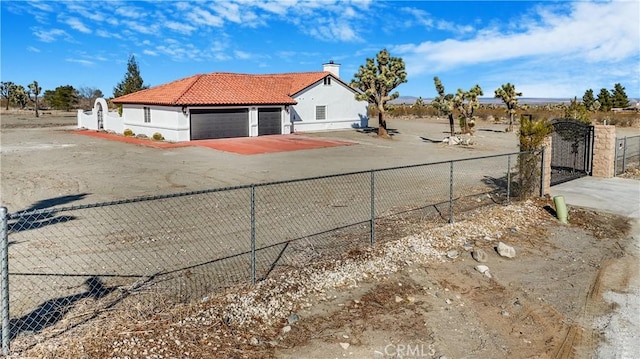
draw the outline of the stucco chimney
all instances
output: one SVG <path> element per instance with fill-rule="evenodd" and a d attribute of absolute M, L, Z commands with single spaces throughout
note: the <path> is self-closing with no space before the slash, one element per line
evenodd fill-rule
<path fill-rule="evenodd" d="M 330 72 L 336 76 L 337 78 L 341 77 L 339 76 L 340 64 L 333 63 L 333 60 L 330 60 L 329 63 L 327 63 L 323 64 L 323 71 Z"/>

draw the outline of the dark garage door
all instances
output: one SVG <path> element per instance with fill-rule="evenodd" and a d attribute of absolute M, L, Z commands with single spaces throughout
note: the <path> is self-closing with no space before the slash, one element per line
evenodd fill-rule
<path fill-rule="evenodd" d="M 267 135 L 282 134 L 281 108 L 258 108 L 258 135 Z"/>
<path fill-rule="evenodd" d="M 249 136 L 249 132 L 248 109 L 227 109 L 213 110 L 209 109 L 205 110 L 193 109 L 190 112 L 191 116 L 190 124 L 191 140 L 212 139 L 238 137 L 245 137 Z"/>

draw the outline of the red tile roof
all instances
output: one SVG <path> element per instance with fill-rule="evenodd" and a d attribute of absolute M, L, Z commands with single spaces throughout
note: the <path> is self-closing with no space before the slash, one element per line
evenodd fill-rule
<path fill-rule="evenodd" d="M 331 72 L 305 72 L 303 73 L 295 73 L 260 75 L 249 74 L 219 73 L 202 74 L 196 75 L 115 98 L 113 102 L 117 104 L 140 104 L 177 106 L 196 105 L 241 105 L 264 104 L 297 104 L 292 96 L 326 77 Z"/>

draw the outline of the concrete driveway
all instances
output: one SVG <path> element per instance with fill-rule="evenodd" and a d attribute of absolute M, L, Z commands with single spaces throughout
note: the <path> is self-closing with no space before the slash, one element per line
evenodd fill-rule
<path fill-rule="evenodd" d="M 617 178 L 604 178 L 584 177 L 579 179 L 567 182 L 551 187 L 551 196 L 563 195 L 567 204 L 609 212 L 633 218 L 640 219 L 640 181 L 631 179 Z"/>

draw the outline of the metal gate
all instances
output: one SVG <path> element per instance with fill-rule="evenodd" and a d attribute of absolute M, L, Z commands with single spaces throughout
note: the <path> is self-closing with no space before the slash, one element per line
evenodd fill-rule
<path fill-rule="evenodd" d="M 591 175 L 592 170 L 594 126 L 575 120 L 556 120 L 552 123 L 554 131 L 552 135 L 551 178 L 551 185 L 555 185 L 589 175 Z"/>

